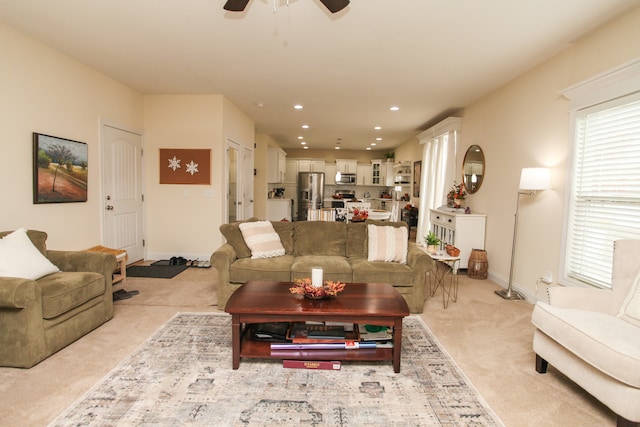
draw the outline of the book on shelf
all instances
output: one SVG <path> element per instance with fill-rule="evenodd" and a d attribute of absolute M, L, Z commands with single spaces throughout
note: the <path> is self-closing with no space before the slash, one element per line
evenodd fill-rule
<path fill-rule="evenodd" d="M 299 368 L 306 369 L 329 370 L 341 370 L 341 361 L 316 361 L 296 360 L 292 360 L 284 359 L 283 362 L 283 368 Z"/>
<path fill-rule="evenodd" d="M 251 338 L 258 341 L 285 342 L 287 341 L 287 333 L 290 327 L 290 322 L 274 322 L 272 323 L 258 323 L 249 325 L 248 328 Z"/>
<path fill-rule="evenodd" d="M 271 350 L 346 350 L 369 349 L 373 349 L 377 348 L 377 343 L 373 342 L 347 341 L 339 343 L 271 343 Z"/>
<path fill-rule="evenodd" d="M 360 324 L 358 327 L 360 339 L 363 341 L 391 341 L 393 338 L 393 327 L 372 327 L 369 325 Z"/>

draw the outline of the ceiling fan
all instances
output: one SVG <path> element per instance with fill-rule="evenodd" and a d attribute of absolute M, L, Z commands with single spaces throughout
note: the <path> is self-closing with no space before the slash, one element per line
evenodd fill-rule
<path fill-rule="evenodd" d="M 336 13 L 346 7 L 350 2 L 350 0 L 320 0 L 323 5 L 332 13 Z M 227 0 L 223 8 L 226 10 L 236 12 L 242 12 L 246 7 L 249 1 L 250 0 Z"/>

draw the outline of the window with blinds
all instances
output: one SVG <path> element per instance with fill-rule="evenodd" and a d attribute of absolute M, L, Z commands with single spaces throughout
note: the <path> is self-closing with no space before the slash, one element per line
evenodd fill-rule
<path fill-rule="evenodd" d="M 567 228 L 566 255 L 564 269 L 566 277 L 573 281 L 600 287 L 611 287 L 613 241 L 620 239 L 640 239 L 640 92 L 577 111 L 575 118 L 573 163 Z"/>

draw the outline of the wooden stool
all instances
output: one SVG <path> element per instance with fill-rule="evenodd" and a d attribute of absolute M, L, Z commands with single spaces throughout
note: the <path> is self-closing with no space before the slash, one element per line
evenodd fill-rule
<path fill-rule="evenodd" d="M 117 263 L 120 273 L 113 278 L 112 283 L 114 285 L 125 280 L 126 278 L 126 261 L 128 256 L 126 250 L 117 249 L 113 249 L 102 246 L 95 246 L 86 250 L 86 251 L 107 253 L 115 255 Z"/>

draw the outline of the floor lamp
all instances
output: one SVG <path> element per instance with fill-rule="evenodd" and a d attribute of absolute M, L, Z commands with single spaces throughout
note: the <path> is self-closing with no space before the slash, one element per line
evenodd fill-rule
<path fill-rule="evenodd" d="M 550 188 L 550 172 L 549 168 L 523 168 L 521 174 L 515 214 L 514 225 L 513 239 L 508 287 L 505 289 L 495 291 L 496 294 L 505 299 L 510 300 L 525 300 L 524 296 L 518 292 L 512 289 L 512 285 L 517 235 L 519 202 L 521 195 L 527 195 L 531 196 L 535 195 L 537 190 L 545 190 Z"/>

